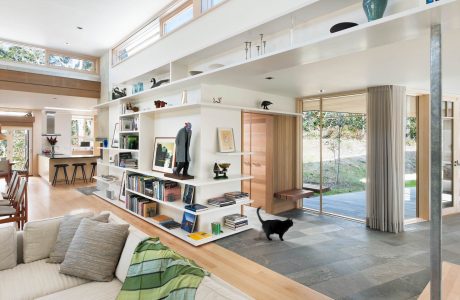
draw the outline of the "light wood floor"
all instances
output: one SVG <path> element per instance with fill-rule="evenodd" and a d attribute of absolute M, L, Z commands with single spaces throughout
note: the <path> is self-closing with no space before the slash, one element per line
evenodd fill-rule
<path fill-rule="evenodd" d="M 442 300 L 449 300 L 460 299 L 460 266 L 452 263 L 444 262 L 443 265 L 443 270 L 442 275 L 443 273 L 442 286 Z M 418 300 L 430 300 L 430 284 L 428 284 L 420 296 Z"/>
<path fill-rule="evenodd" d="M 102 200 L 95 196 L 87 196 L 74 189 L 82 185 L 69 186 L 62 184 L 52 188 L 42 178 L 32 177 L 29 181 L 29 219 L 34 220 L 64 215 L 64 214 L 91 211 L 96 213 L 102 211 L 110 211 L 141 230 L 152 236 L 159 236 L 162 242 L 198 263 L 198 264 L 256 299 L 329 299 L 329 298 L 311 289 L 224 248 L 212 243 L 199 247 L 194 247 L 145 222 Z"/>

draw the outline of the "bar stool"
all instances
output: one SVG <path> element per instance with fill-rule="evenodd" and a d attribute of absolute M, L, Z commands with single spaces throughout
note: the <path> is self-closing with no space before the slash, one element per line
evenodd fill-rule
<path fill-rule="evenodd" d="M 92 169 L 91 171 L 90 180 L 91 184 L 94 180 L 94 178 L 93 178 L 96 174 L 96 172 L 97 162 L 91 162 Z"/>
<path fill-rule="evenodd" d="M 55 169 L 54 178 L 53 177 L 52 185 L 55 186 L 57 181 L 59 171 L 62 167 L 64 173 L 65 179 L 66 184 L 69 184 L 67 172 L 67 170 L 66 168 L 70 165 L 66 164 L 56 164 L 54 165 Z"/>
<path fill-rule="evenodd" d="M 77 171 L 78 167 L 81 167 L 82 174 L 82 178 L 85 183 L 87 182 L 85 170 L 86 163 L 73 163 L 72 166 L 74 166 L 73 174 L 72 176 L 71 183 L 73 184 L 75 183 Z"/>

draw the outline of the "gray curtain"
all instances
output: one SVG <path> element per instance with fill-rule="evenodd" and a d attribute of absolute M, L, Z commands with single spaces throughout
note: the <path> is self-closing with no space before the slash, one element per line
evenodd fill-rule
<path fill-rule="evenodd" d="M 367 113 L 368 121 L 367 164 L 367 226 L 372 229 L 396 233 L 404 231 L 404 200 L 405 142 L 406 120 L 406 87 L 392 86 L 381 86 L 368 89 Z"/>

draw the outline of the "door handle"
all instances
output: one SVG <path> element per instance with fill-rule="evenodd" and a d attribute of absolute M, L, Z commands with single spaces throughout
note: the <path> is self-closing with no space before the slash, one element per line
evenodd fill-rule
<path fill-rule="evenodd" d="M 455 160 L 454 162 L 454 166 L 459 166 L 460 165 L 458 160 Z"/>

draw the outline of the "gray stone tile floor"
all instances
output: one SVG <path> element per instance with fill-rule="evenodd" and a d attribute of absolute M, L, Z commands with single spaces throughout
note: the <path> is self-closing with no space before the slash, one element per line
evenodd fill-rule
<path fill-rule="evenodd" d="M 284 237 L 284 243 L 274 236 L 272 241 L 268 241 L 263 234 L 253 208 L 247 208 L 245 212 L 249 217 L 254 229 L 217 241 L 218 244 L 268 268 L 335 299 L 415 299 L 423 290 L 430 279 L 429 264 L 429 223 L 425 222 L 407 225 L 404 233 L 394 234 L 368 230 L 363 224 L 328 216 L 319 216 L 300 210 L 295 210 L 276 216 L 269 216 L 263 212 L 262 218 L 277 218 L 281 219 L 289 217 L 294 219 L 294 225 Z M 443 218 L 443 250 L 444 260 L 454 263 L 460 264 L 460 214 Z"/>

